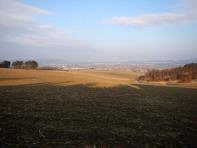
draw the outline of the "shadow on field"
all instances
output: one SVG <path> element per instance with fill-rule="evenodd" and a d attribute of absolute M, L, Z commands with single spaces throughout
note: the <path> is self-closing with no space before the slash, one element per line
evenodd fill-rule
<path fill-rule="evenodd" d="M 141 89 L 138 90 L 128 86 L 122 86 L 107 88 L 99 88 L 89 87 L 93 84 L 87 85 L 76 85 L 62 86 L 39 83 L 41 84 L 10 86 L 0 86 L 0 146 L 5 147 L 92 147 L 160 147 L 164 146 L 169 147 L 192 147 L 196 146 L 196 138 L 197 94 L 197 90 L 195 89 L 151 86 L 138 85 Z"/>
<path fill-rule="evenodd" d="M 3 77 L 5 78 L 0 78 L 0 81 L 7 81 L 20 80 L 24 80 L 28 79 L 26 80 L 33 79 L 37 79 L 33 77 L 24 77 L 20 78 L 22 77 L 18 78 L 7 78 Z"/>

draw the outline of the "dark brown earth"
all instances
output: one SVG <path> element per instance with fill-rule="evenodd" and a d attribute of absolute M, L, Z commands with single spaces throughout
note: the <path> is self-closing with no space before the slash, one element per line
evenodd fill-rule
<path fill-rule="evenodd" d="M 1 147 L 80 147 L 157 147 L 193 147 L 197 146 L 197 90 L 190 88 L 182 88 L 153 86 L 148 86 L 138 85 L 139 90 L 129 86 L 116 86 L 108 88 L 96 88 L 85 85 L 72 85 L 64 86 L 52 85 L 48 83 L 42 83 L 38 84 L 32 84 L 9 86 L 0 86 L 0 143 Z"/>

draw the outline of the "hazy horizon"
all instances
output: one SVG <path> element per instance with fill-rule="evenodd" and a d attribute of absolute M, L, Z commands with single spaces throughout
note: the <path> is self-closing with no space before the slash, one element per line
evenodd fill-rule
<path fill-rule="evenodd" d="M 0 59 L 53 59 L 66 60 L 70 62 L 108 62 L 112 61 L 116 62 L 129 61 L 158 60 L 176 60 L 197 59 L 197 8 L 197 0 L 160 0 L 156 1 L 152 0 L 111 0 L 107 1 L 103 0 L 99 0 L 95 1 L 87 0 L 82 1 L 78 0 L 61 0 L 57 1 L 49 0 L 45 1 L 37 0 L 0 0 Z"/>

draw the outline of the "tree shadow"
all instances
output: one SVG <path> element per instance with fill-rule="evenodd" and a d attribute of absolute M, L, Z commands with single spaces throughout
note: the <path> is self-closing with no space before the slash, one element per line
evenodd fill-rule
<path fill-rule="evenodd" d="M 13 77 L 11 78 L 0 78 L 0 81 L 6 81 L 4 80 L 8 81 L 19 80 L 25 80 L 28 79 L 26 80 L 31 79 L 37 79 L 34 77 L 24 77 L 16 78 L 18 77 L 14 78 Z"/>
<path fill-rule="evenodd" d="M 197 104 L 197 93 L 196 89 L 180 88 L 172 88 L 157 86 L 136 85 L 139 89 L 124 85 L 106 88 L 104 87 L 94 87 L 94 82 L 83 86 L 82 84 L 61 86 L 50 83 L 38 83 L 38 84 L 10 86 L 0 86 L 0 130 L 0 142 L 2 146 L 36 147 L 95 147 L 146 147 L 144 146 L 153 147 L 169 146 L 196 145 L 195 141 L 196 127 L 195 120 Z"/>

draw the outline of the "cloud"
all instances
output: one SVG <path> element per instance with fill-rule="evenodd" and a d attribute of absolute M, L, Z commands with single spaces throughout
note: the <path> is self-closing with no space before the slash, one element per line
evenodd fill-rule
<path fill-rule="evenodd" d="M 183 14 L 167 13 L 162 13 L 158 14 L 145 14 L 140 16 L 134 17 L 128 17 L 122 16 L 118 17 L 114 17 L 107 21 L 107 22 L 112 24 L 129 25 L 142 25 L 140 26 L 148 25 L 152 25 L 169 24 L 180 23 L 186 21 L 186 19 L 185 19 L 187 16 Z"/>
<path fill-rule="evenodd" d="M 82 47 L 87 47 L 88 45 L 89 44 L 82 40 L 76 39 L 72 37 L 71 32 L 69 29 L 62 27 L 53 26 L 48 24 L 39 23 L 37 17 L 48 15 L 51 15 L 52 13 L 46 10 L 26 4 L 21 2 L 17 0 L 0 0 L 0 43 L 3 44 L 3 42 L 8 42 L 20 45 L 23 45 L 36 48 L 42 47 L 53 48 L 61 48 L 72 47 L 77 48 Z"/>
<path fill-rule="evenodd" d="M 184 10 L 182 10 L 178 12 L 174 12 L 156 13 L 149 13 L 143 14 L 136 16 L 116 16 L 106 20 L 104 20 L 105 23 L 123 25 L 127 25 L 146 26 L 152 26 L 170 24 L 176 24 L 189 22 L 195 20 L 197 20 L 197 1 L 195 0 L 182 0 L 182 1 L 184 5 Z"/>
<path fill-rule="evenodd" d="M 0 26 L 3 27 L 18 27 L 33 23 L 35 21 L 34 18 L 35 16 L 40 15 L 46 15 L 51 13 L 49 11 L 39 8 L 35 7 L 19 2 L 15 0 L 0 0 L 1 5 L 0 6 Z"/>

